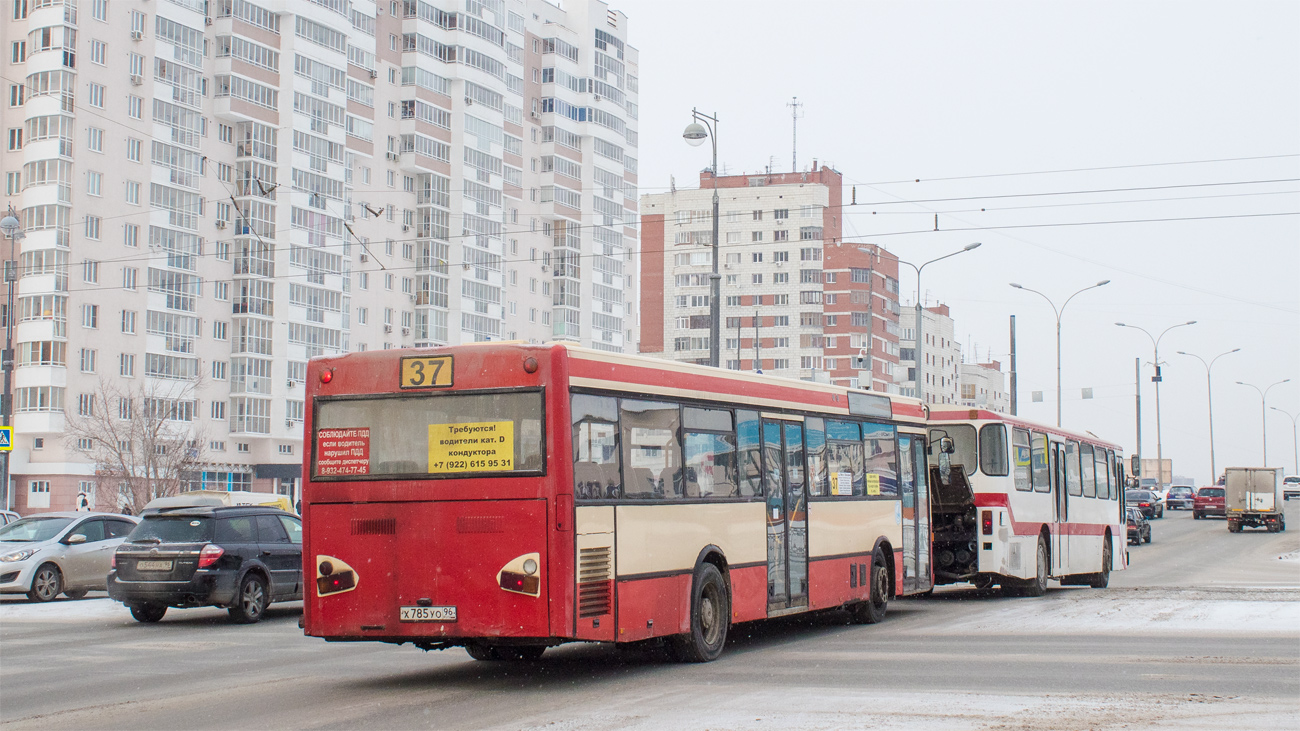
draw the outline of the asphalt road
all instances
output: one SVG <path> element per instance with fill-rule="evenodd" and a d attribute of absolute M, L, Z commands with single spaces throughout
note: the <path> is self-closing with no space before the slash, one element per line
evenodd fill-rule
<path fill-rule="evenodd" d="M 425 653 L 409 647 L 326 643 L 300 635 L 297 605 L 274 606 L 257 626 L 231 626 L 220 609 L 173 610 L 157 625 L 135 624 L 125 609 L 102 597 L 40 605 L 6 597 L 0 604 L 0 726 L 17 728 L 243 729 L 248 728 L 531 728 L 564 729 L 890 728 L 895 729 L 1300 728 L 1300 501 L 1291 501 L 1288 532 L 1229 534 L 1222 520 L 1193 521 L 1189 512 L 1169 512 L 1154 524 L 1153 544 L 1130 548 L 1131 569 L 1114 574 L 1109 590 L 1054 586 L 1043 599 L 1010 599 L 965 587 L 942 588 L 933 598 L 892 602 L 884 624 L 857 627 L 836 613 L 734 627 L 725 656 L 707 665 L 674 665 L 655 652 L 622 652 L 599 644 L 552 648 L 538 663 L 476 663 L 460 650 Z"/>

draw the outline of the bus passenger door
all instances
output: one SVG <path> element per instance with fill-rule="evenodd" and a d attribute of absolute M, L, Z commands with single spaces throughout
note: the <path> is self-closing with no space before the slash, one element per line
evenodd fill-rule
<path fill-rule="evenodd" d="M 928 485 L 928 473 L 924 438 L 917 436 L 911 438 L 916 489 L 916 526 L 918 546 L 916 568 L 916 591 L 924 592 L 934 588 L 931 565 L 932 535 L 930 519 L 930 503 Z"/>
<path fill-rule="evenodd" d="M 1053 463 L 1052 484 L 1054 500 L 1054 508 L 1053 525 L 1051 529 L 1051 563 L 1049 574 L 1059 576 L 1065 574 L 1068 564 L 1068 496 L 1065 460 L 1066 456 L 1065 445 L 1053 441 L 1052 445 Z"/>
<path fill-rule="evenodd" d="M 766 496 L 766 524 L 768 559 L 768 612 L 807 604 L 807 509 L 802 424 L 764 420 L 762 424 L 762 443 L 764 488 Z"/>
<path fill-rule="evenodd" d="M 899 435 L 899 483 L 902 514 L 902 543 L 904 574 L 903 581 L 903 593 L 909 594 L 927 591 L 933 586 L 930 565 L 930 546 L 929 505 L 924 443 L 920 437 Z"/>

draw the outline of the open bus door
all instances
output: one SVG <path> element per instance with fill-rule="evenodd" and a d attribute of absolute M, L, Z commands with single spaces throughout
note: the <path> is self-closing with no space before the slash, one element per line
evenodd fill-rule
<path fill-rule="evenodd" d="M 921 437 L 900 434 L 898 438 L 899 450 L 898 462 L 900 469 L 900 492 L 902 514 L 903 594 L 923 593 L 934 587 L 931 571 L 931 549 L 930 506 L 924 441 Z"/>
<path fill-rule="evenodd" d="M 1059 442 L 1052 442 L 1053 468 L 1052 474 L 1053 512 L 1053 525 L 1051 531 L 1051 566 L 1050 575 L 1059 576 L 1066 574 L 1068 566 L 1068 498 L 1066 468 L 1066 446 Z"/>

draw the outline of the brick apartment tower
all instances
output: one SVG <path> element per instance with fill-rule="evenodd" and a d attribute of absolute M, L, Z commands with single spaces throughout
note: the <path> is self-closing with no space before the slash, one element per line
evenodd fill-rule
<path fill-rule="evenodd" d="M 895 392 L 894 373 L 899 353 L 898 259 L 875 245 L 843 241 L 842 174 L 817 162 L 809 172 L 716 177 L 707 169 L 700 174 L 700 188 L 641 196 L 641 353 L 693 363 L 708 363 L 713 187 L 719 188 L 722 317 L 722 366 L 728 369 L 754 371 L 878 390 Z"/>

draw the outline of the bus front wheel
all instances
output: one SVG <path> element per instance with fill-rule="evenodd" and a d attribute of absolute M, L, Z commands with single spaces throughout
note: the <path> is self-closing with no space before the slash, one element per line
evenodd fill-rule
<path fill-rule="evenodd" d="M 691 600 L 690 633 L 672 636 L 670 643 L 674 655 L 680 662 L 709 662 L 720 656 L 726 641 L 731 611 L 727 584 L 721 572 L 715 565 L 706 562 L 700 565 L 693 577 Z"/>

